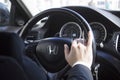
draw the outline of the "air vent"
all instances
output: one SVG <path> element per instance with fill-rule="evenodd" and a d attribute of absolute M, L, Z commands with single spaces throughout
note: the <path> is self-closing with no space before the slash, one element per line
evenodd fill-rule
<path fill-rule="evenodd" d="M 117 50 L 120 54 L 120 34 L 118 35 L 117 36 L 117 41 L 116 39 L 117 43 L 116 42 L 117 45 Z"/>
<path fill-rule="evenodd" d="M 26 40 L 37 40 L 38 36 L 38 32 L 36 31 L 32 31 L 27 35 Z"/>

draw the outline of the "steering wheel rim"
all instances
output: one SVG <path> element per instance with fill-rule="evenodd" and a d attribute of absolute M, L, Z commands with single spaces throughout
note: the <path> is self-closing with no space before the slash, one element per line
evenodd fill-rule
<path fill-rule="evenodd" d="M 64 8 L 56 8 L 52 9 L 49 9 L 42 12 L 38 14 L 29 20 L 26 24 L 22 29 L 19 35 L 22 39 L 23 38 L 24 41 L 26 37 L 29 32 L 36 23 L 43 18 L 52 14 L 52 15 L 58 13 L 68 14 L 69 15 L 76 19 L 77 21 L 81 23 L 81 21 L 84 25 L 84 28 L 88 31 L 86 32 L 91 31 L 92 33 L 92 30 L 88 23 L 81 15 L 74 11 L 70 9 Z M 93 64 L 94 64 L 96 53 L 96 45 L 94 37 L 92 41 L 93 42 L 92 46 L 93 52 Z M 53 69 L 52 67 L 52 70 L 48 69 L 46 69 L 48 72 L 57 72 L 64 67 L 64 66 L 59 69 L 55 69 L 57 70 L 52 71 Z M 69 43 L 67 43 L 69 46 L 70 48 L 70 45 L 71 41 L 67 40 Z M 61 40 L 63 40 L 62 44 L 66 44 L 64 42 L 64 39 Z M 52 39 L 49 39 L 47 38 L 48 41 Z M 66 62 L 63 64 L 66 65 Z M 47 67 L 45 66 L 43 67 L 47 68 L 48 66 Z M 56 40 L 60 40 L 62 39 L 58 39 Z M 35 50 L 38 50 L 38 46 L 37 49 Z"/>

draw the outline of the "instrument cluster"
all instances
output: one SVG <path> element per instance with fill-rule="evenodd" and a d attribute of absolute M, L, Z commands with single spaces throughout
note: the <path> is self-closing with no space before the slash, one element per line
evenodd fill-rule
<path fill-rule="evenodd" d="M 73 39 L 80 38 L 83 36 L 83 32 L 81 26 L 79 26 L 79 24 L 75 22 L 68 22 L 64 24 L 61 28 L 59 33 L 59 37 L 69 38 Z M 107 36 L 107 31 L 105 27 L 102 23 L 96 22 L 91 22 L 90 25 L 93 31 L 94 36 L 96 41 L 96 44 L 99 45 L 105 41 Z"/>

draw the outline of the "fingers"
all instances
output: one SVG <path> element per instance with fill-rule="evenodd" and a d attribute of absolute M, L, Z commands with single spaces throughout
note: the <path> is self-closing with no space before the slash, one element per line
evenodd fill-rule
<path fill-rule="evenodd" d="M 78 48 L 80 49 L 84 49 L 85 47 L 85 45 L 80 42 L 78 44 Z"/>
<path fill-rule="evenodd" d="M 92 45 L 93 35 L 91 31 L 89 31 L 88 34 L 88 38 L 87 47 L 91 47 Z"/>
<path fill-rule="evenodd" d="M 67 57 L 69 53 L 69 48 L 67 44 L 65 44 L 64 47 L 65 58 L 67 58 Z"/>
<path fill-rule="evenodd" d="M 78 43 L 77 39 L 75 40 L 73 40 L 72 45 L 72 47 L 77 47 L 77 43 Z"/>
<path fill-rule="evenodd" d="M 69 48 L 67 44 L 64 44 L 64 50 L 65 56 L 68 56 L 69 54 Z M 77 41 L 75 40 L 74 39 L 71 46 L 72 48 L 70 49 L 75 49 L 77 46 Z"/>
<path fill-rule="evenodd" d="M 89 67 L 91 66 L 92 62 L 92 56 L 93 58 L 92 53 L 92 44 L 93 34 L 90 32 L 88 32 L 88 42 L 87 42 L 83 39 L 79 39 L 73 40 L 71 47 L 71 50 L 69 50 L 69 48 L 67 44 L 64 45 L 64 48 L 65 58 L 69 65 L 72 66 L 74 63 L 79 62 L 83 62 L 86 64 L 83 64 Z"/>
<path fill-rule="evenodd" d="M 73 40 L 72 45 L 71 45 L 71 51 L 72 51 L 78 48 L 80 49 L 82 48 L 82 49 L 85 49 L 85 46 L 86 48 L 91 49 L 92 48 L 92 39 L 93 39 L 93 35 L 91 31 L 88 32 L 88 42 L 86 44 L 85 43 L 84 44 L 82 42 L 87 42 L 79 39 Z M 65 56 L 68 56 L 70 51 L 69 51 L 69 48 L 67 44 L 64 45 L 64 53 L 65 53 Z M 72 50 L 72 49 L 74 49 Z M 87 44 L 87 45 L 86 44 Z M 86 45 L 86 46 L 85 45 Z"/>

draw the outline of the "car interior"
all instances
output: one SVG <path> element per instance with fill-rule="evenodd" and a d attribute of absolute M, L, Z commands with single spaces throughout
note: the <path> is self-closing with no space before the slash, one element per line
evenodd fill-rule
<path fill-rule="evenodd" d="M 65 74 L 70 68 L 70 67 L 67 63 L 64 56 L 64 44 L 66 44 L 70 47 L 73 40 L 77 38 L 82 38 L 86 40 L 88 39 L 87 33 L 90 31 L 93 33 L 94 37 L 92 41 L 93 57 L 94 60 L 93 63 L 91 71 L 94 78 L 94 80 L 120 80 L 120 25 L 120 11 L 107 10 L 94 7 L 82 6 L 66 6 L 58 8 L 53 8 L 45 10 L 33 16 L 22 1 L 23 0 L 9 0 L 11 4 L 11 7 L 9 11 L 4 8 L 3 10 L 4 5 L 0 4 L 0 80 L 39 80 L 62 80 L 62 77 L 63 79 Z M 42 76 L 38 74 L 43 74 L 43 76 Z M 58 79 L 56 79 L 56 76 L 58 76 Z"/>

